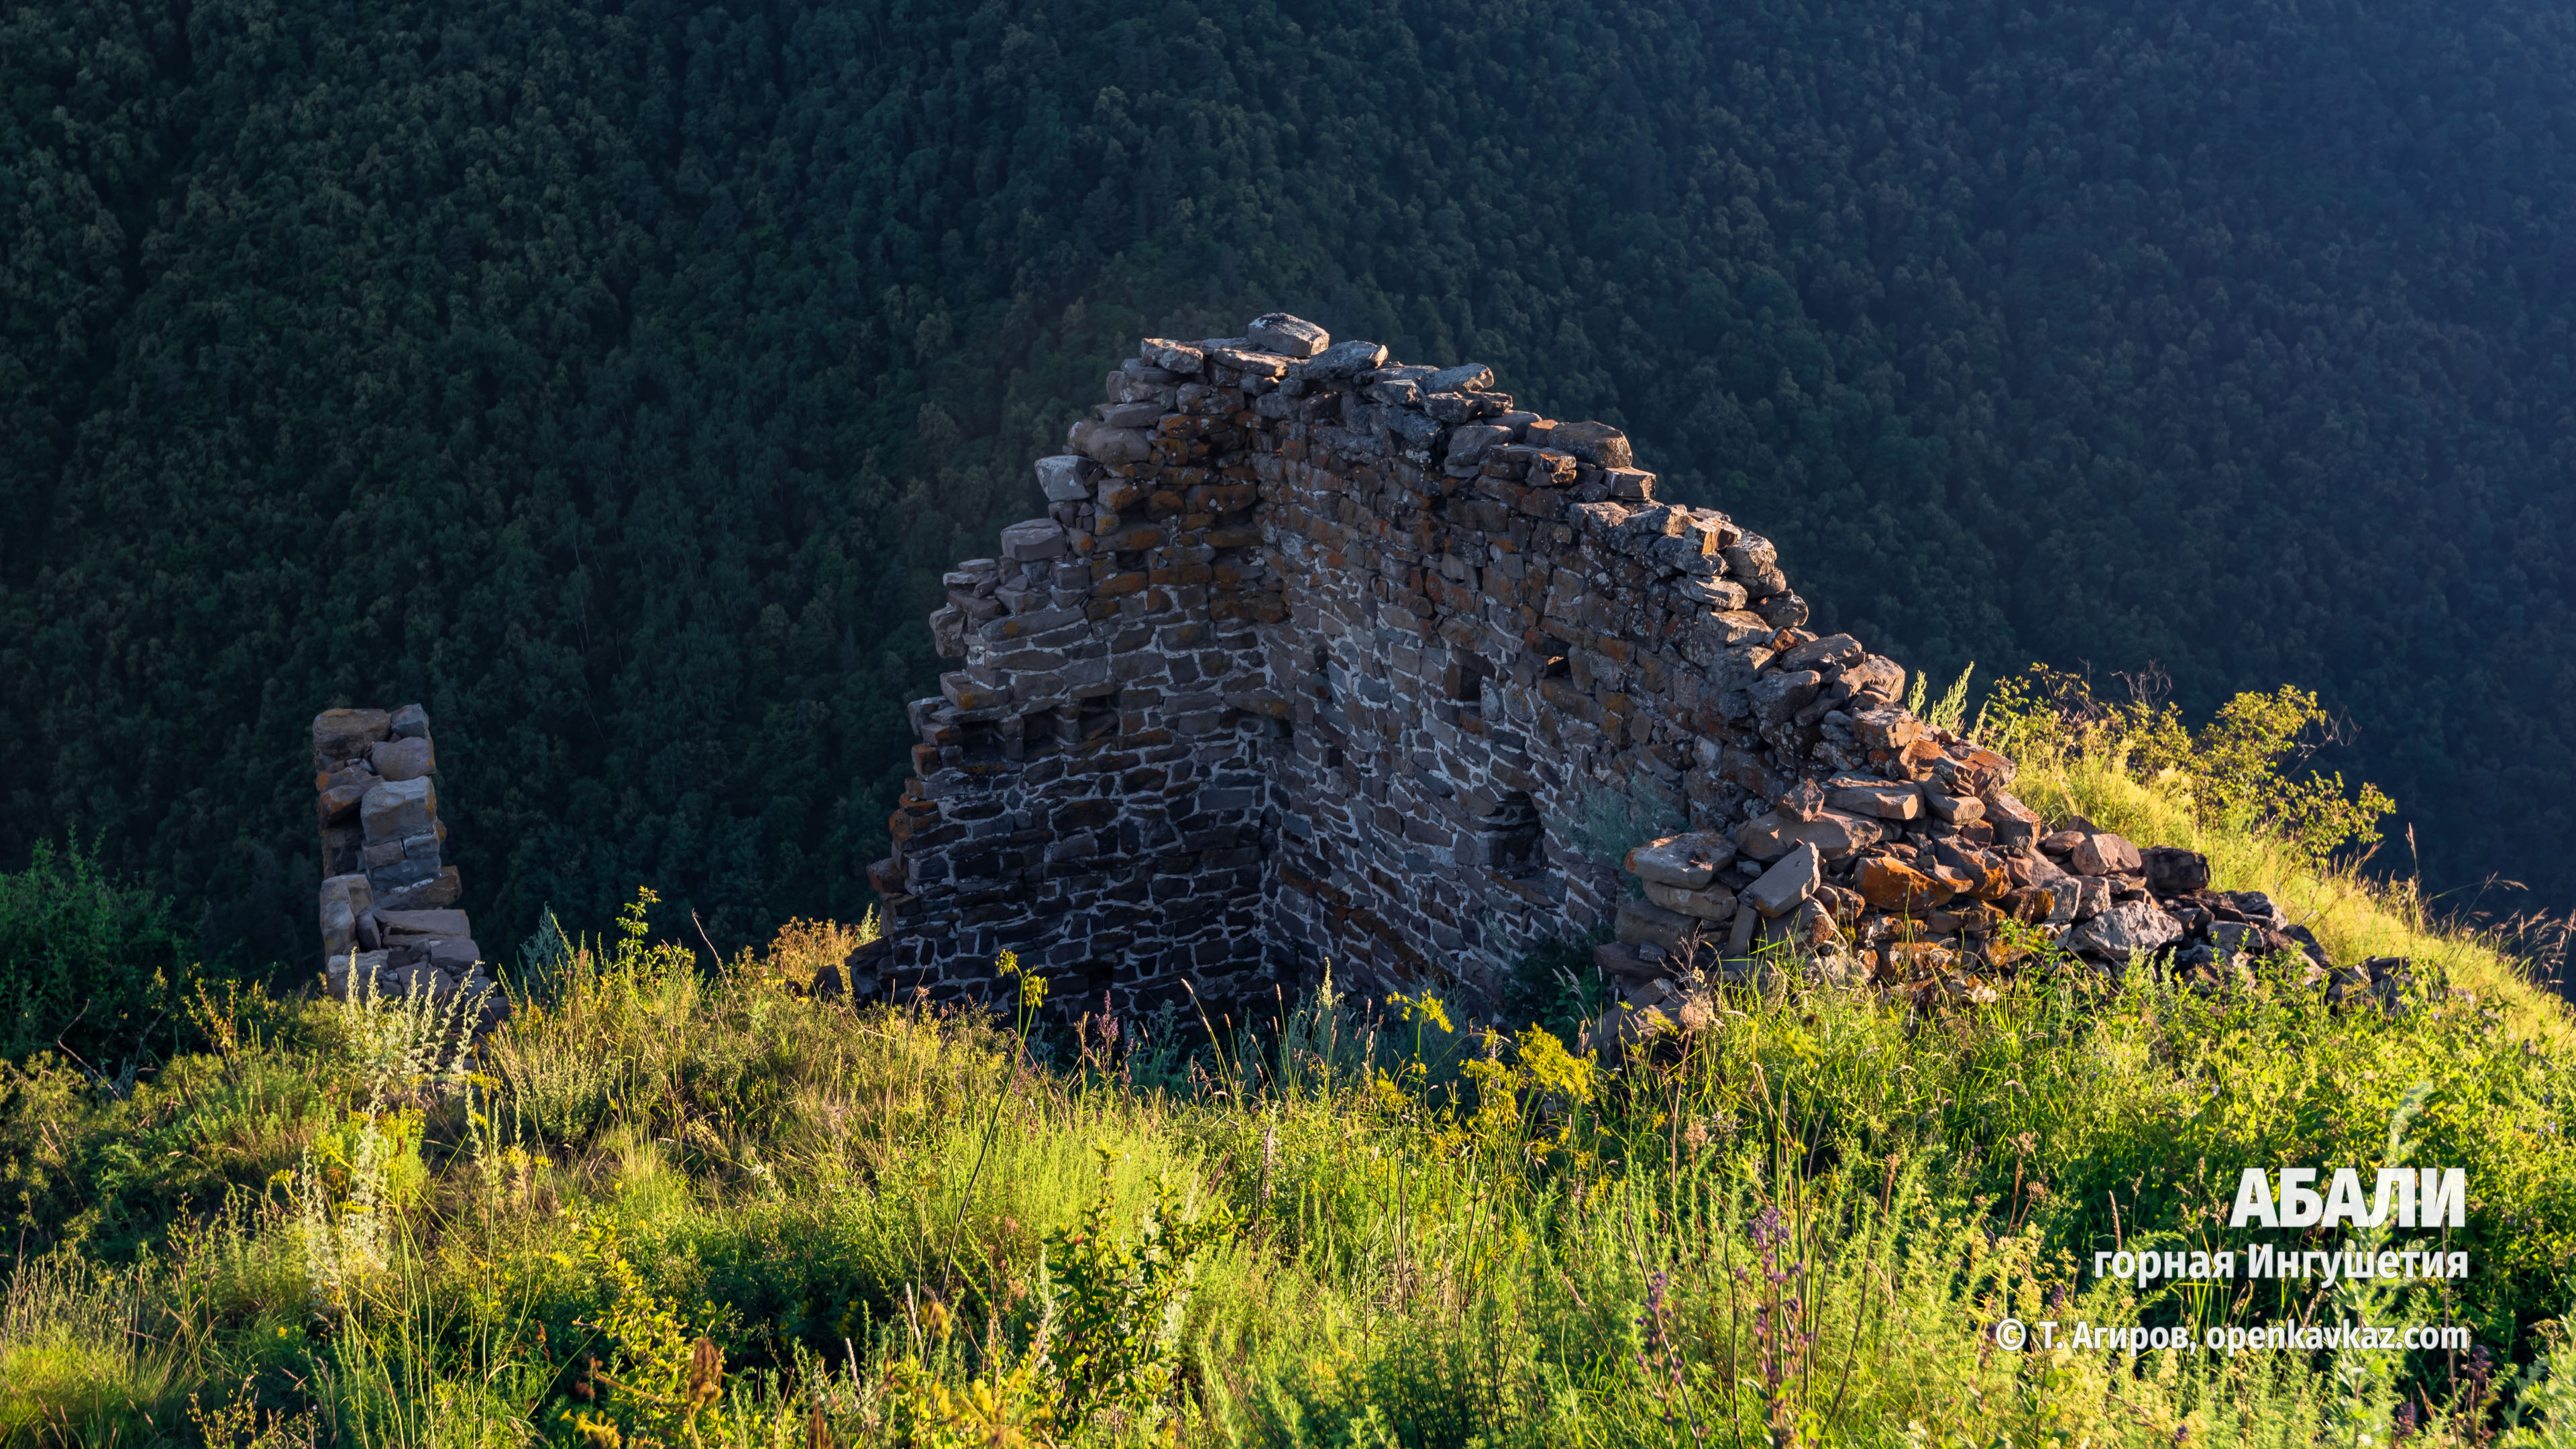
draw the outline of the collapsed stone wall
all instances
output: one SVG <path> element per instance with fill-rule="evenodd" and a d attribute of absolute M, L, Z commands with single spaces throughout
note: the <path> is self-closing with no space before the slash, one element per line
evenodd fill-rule
<path fill-rule="evenodd" d="M 426 713 L 417 703 L 391 712 L 378 709 L 332 709 L 315 716 L 312 727 L 317 807 L 324 871 L 319 906 L 327 990 L 344 1000 L 362 985 L 381 995 L 428 994 L 438 999 L 487 993 L 491 985 L 466 913 L 456 907 L 463 893 L 459 872 L 441 859 L 447 830 L 439 815 L 435 782 L 437 759 Z"/>
<path fill-rule="evenodd" d="M 1128 1011 L 1187 989 L 1223 1010 L 1256 1009 L 1325 969 L 1365 985 L 1438 981 L 1490 988 L 1510 962 L 1539 943 L 1615 928 L 1597 963 L 1642 1003 L 1669 997 L 1685 975 L 1739 973 L 1777 944 L 1843 973 L 1956 994 L 2013 965 L 2012 916 L 2110 964 L 2159 947 L 2198 953 L 2195 965 L 2298 939 L 2268 901 L 2211 894 L 2205 867 L 2089 828 L 2052 832 L 2011 793 L 2012 762 L 1926 724 L 1902 707 L 1906 670 L 1847 635 L 1815 636 L 1768 540 L 1719 512 L 1663 503 L 1618 430 L 1522 410 L 1484 366 L 1414 367 L 1280 313 L 1233 339 L 1148 340 L 1105 379 L 1107 398 L 1036 471 L 1048 514 L 1004 529 L 996 557 L 961 562 L 930 625 L 941 654 L 964 663 L 912 709 L 915 772 L 890 823 L 896 850 L 869 873 L 885 904 L 885 938 L 851 958 L 852 985 L 967 999 L 994 990 L 993 959 L 1006 948 L 1079 1001 Z"/>

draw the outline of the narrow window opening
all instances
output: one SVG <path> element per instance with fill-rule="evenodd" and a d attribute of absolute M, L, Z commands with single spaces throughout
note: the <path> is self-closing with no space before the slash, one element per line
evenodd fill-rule
<path fill-rule="evenodd" d="M 1470 841 L 1477 863 L 1516 878 L 1536 874 L 1543 862 L 1543 821 L 1528 793 L 1515 791 L 1506 793 L 1493 811 L 1478 821 Z"/>

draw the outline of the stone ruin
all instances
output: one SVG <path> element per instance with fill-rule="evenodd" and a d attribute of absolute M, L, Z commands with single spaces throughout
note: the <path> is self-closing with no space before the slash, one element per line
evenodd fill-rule
<path fill-rule="evenodd" d="M 389 713 L 380 709 L 331 709 L 316 716 L 311 727 L 324 877 L 320 890 L 320 922 L 328 992 L 345 1001 L 360 985 L 386 996 L 425 994 L 443 1002 L 459 994 L 488 997 L 492 986 L 465 912 L 456 908 L 462 893 L 459 872 L 441 860 L 446 828 L 438 815 L 436 756 L 425 711 L 416 703 Z"/>
<path fill-rule="evenodd" d="M 846 961 L 853 991 L 996 1000 L 995 958 L 1006 948 L 1080 1008 L 1130 1011 L 1191 992 L 1211 1014 L 1259 1013 L 1327 970 L 1357 986 L 1492 989 L 1523 952 L 1611 930 L 1594 961 L 1636 1007 L 1675 1007 L 1693 986 L 1786 962 L 1923 996 L 1977 997 L 2033 937 L 1999 927 L 2014 918 L 2116 971 L 2141 952 L 2170 951 L 2184 970 L 2218 974 L 2252 953 L 2321 950 L 2261 895 L 2213 892 L 2197 855 L 2136 847 L 2079 819 L 2054 832 L 2012 793 L 2014 764 L 1904 709 L 1906 670 L 1845 633 L 1817 637 L 1768 540 L 1718 511 L 1664 503 L 1617 429 L 1523 410 L 1483 365 L 1399 365 L 1380 347 L 1272 313 L 1233 338 L 1146 341 L 1106 377 L 1106 398 L 1036 470 L 1047 514 L 1002 530 L 996 556 L 960 562 L 930 623 L 939 653 L 963 663 L 911 709 L 914 772 L 889 823 L 895 852 L 871 868 L 885 935 Z"/>

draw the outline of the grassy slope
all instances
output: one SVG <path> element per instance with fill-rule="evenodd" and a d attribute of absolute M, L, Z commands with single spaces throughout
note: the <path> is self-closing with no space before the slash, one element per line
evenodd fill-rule
<path fill-rule="evenodd" d="M 2413 882 L 2384 883 L 2351 870 L 2314 868 L 2302 855 L 2265 836 L 2201 826 L 2185 803 L 2100 756 L 2081 755 L 2027 766 L 2016 787 L 2026 802 L 2054 823 L 2078 814 L 2143 843 L 2187 846 L 2209 855 L 2215 888 L 2264 890 L 2315 933 L 2337 963 L 2377 956 L 2403 956 L 2502 1007 L 2510 1031 L 2565 1049 L 2576 1026 L 2564 1000 L 2533 978 L 2528 966 L 2488 939 L 2435 917 Z"/>
<path fill-rule="evenodd" d="M 0 1313 L 0 1441 L 460 1444 L 681 1442 L 690 1342 L 702 1328 L 725 1356 L 721 1395 L 691 1425 L 701 1443 L 782 1444 L 839 1443 L 1088 1442 L 1571 1444 L 1838 1442 L 2344 1443 L 2387 1422 L 2401 1380 L 2438 1409 L 2425 1442 L 2460 1442 L 2498 1407 L 2491 1383 L 2444 1356 L 1996 1353 L 1982 1328 L 2004 1315 L 2097 1323 L 2463 1320 L 2499 1358 L 2525 1361 L 2576 1296 L 2576 1157 L 2565 1013 L 2492 951 L 2246 841 L 2206 840 L 2224 884 L 2276 890 L 2335 948 L 2408 953 L 2476 990 L 2394 1019 L 2330 1012 L 2278 981 L 2218 1002 L 2146 985 L 2107 999 L 2069 978 L 2025 982 L 1995 1006 L 1920 1021 L 1853 995 L 1736 1000 L 1681 1052 L 1613 1077 L 1565 1057 L 1534 1032 L 1512 1041 L 1311 1001 L 1249 1057 L 1188 1052 L 1181 1023 L 1123 1023 L 1115 1056 L 1062 1039 L 1041 1063 L 992 1021 L 822 1008 L 783 989 L 792 960 L 742 961 L 717 978 L 636 937 L 553 962 L 538 997 L 462 1077 L 404 1013 L 236 999 L 207 1013 L 222 1049 L 186 1058 L 122 1103 L 97 1100 L 45 1064 L 0 1085 L 0 1172 L 31 1234 Z M 2207 1298 L 2100 1282 L 2076 1266 L 2092 1248 L 2242 1245 L 2214 1227 L 2241 1163 L 2377 1163 L 2393 1117 L 2420 1083 L 2412 1159 L 2470 1171 L 2472 1278 L 2375 1302 L 2351 1289 Z M 2026 774 L 2027 798 L 2156 840 L 2194 838 L 2152 791 L 2082 763 Z M 1161 1182 L 1171 1221 L 1225 1222 L 1192 1256 L 1193 1288 L 1163 1335 L 1151 1268 L 1086 1257 L 1074 1234 L 1139 1241 Z M 1124 1338 L 1140 1372 L 1108 1388 L 1073 1349 Z M 1086 1426 L 1062 1422 L 1068 1382 L 1098 1387 Z M 609 1375 L 576 1396 L 592 1354 Z"/>

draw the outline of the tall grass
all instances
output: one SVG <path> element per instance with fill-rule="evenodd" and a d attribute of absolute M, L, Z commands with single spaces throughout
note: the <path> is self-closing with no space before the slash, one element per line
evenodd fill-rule
<path fill-rule="evenodd" d="M 2120 986 L 2040 960 L 1993 1003 L 1930 1013 L 1833 985 L 1719 993 L 1703 1025 L 1616 1064 L 1580 1056 L 1542 1028 L 1494 1032 L 1432 997 L 1360 1003 L 1325 988 L 1220 1041 L 1191 1033 L 1187 1013 L 1035 1032 L 1032 1019 L 814 1001 L 795 988 L 849 933 L 798 922 L 771 951 L 719 965 L 646 937 L 641 902 L 598 940 L 551 928 L 522 962 L 507 1025 L 461 1056 L 452 1018 L 395 1003 L 232 999 L 203 1023 L 214 1046 L 121 1097 L 37 1066 L 0 1089 L 0 1160 L 23 1231 L 0 1310 L 0 1444 L 688 1447 L 861 1445 L 1806 1445 L 2567 1443 L 2576 1436 L 2576 1360 L 2550 1371 L 2576 1285 L 2576 1120 L 2566 1015 L 2500 950 L 2290 843 L 2211 820 L 2116 755 L 2028 751 L 2020 792 L 2038 809 L 2208 851 L 2222 886 L 2272 891 L 2341 956 L 2407 954 L 2425 969 L 2399 1011 L 2334 1010 L 2285 963 L 2215 995 L 2137 971 Z M 2377 1164 L 2398 1155 L 2469 1172 L 2471 1277 L 2430 1284 L 2134 1287 L 2093 1273 L 2096 1250 L 2246 1247 L 2224 1216 L 2242 1166 Z M 2211 1329 L 2355 1314 L 2472 1326 L 2482 1354 L 2214 1353 L 2005 1344 L 2004 1323 Z M 98 1192 L 168 1229 L 148 1242 L 100 1231 Z"/>
<path fill-rule="evenodd" d="M 1488 1034 L 1426 999 L 1384 1013 L 1324 994 L 1142 1086 L 1102 1037 L 1027 1041 L 988 1018 L 879 1007 L 855 1012 L 790 995 L 771 972 L 705 973 L 637 936 L 569 953 L 547 1000 L 526 1000 L 468 1078 L 423 1100 L 418 1191 L 371 1190 L 355 1173 L 251 1191 L 121 1270 L 60 1250 L 19 1259 L 0 1345 L 0 1421 L 10 1442 L 207 1442 L 211 1432 L 373 1446 L 899 1443 L 1562 1444 L 2349 1443 L 2386 1432 L 2407 1392 L 2421 1442 L 2467 1442 L 2501 1423 L 2505 1385 L 2542 1347 L 2525 1330 L 2562 1314 L 2576 1180 L 2561 1056 L 2497 1033 L 2498 1005 L 2336 1015 L 2284 977 L 2223 1000 L 2146 983 L 2106 997 L 2071 974 L 1947 1016 L 1915 1017 L 1839 988 L 1726 998 L 1707 1029 L 1617 1071 L 1569 1054 L 1551 1036 Z M 2485 1377 L 2411 1359 L 2357 1393 L 2323 1357 L 2002 1348 L 2001 1320 L 2209 1325 L 2330 1307 L 2147 1293 L 2086 1272 L 2092 1248 L 2193 1243 L 2238 1162 L 2375 1160 L 2395 1104 L 2420 1082 L 2423 1159 L 2468 1164 L 2479 1187 L 2472 1250 L 2511 1269 L 2391 1311 L 2474 1320 L 2494 1359 Z M 381 1099 L 385 1006 L 311 1004 L 327 1090 L 344 1113 Z M 1080 1343 L 1116 1342 L 1155 1388 L 1066 1416 Z M 383 1252 L 362 1271 L 319 1261 L 309 1190 L 338 1218 L 379 1217 Z"/>
<path fill-rule="evenodd" d="M 180 1357 L 145 1333 L 146 1276 L 96 1267 L 74 1258 L 22 1260 L 0 1296 L 0 1442 L 122 1444 L 156 1439 L 155 1411 L 166 1412 L 187 1377 Z"/>

